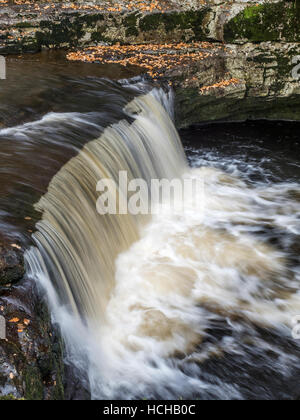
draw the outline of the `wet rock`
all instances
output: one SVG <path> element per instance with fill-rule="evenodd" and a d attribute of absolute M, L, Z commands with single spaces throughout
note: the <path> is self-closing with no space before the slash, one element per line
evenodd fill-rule
<path fill-rule="evenodd" d="M 184 66 L 172 66 L 160 76 L 172 81 L 177 93 L 177 120 L 180 127 L 202 121 L 221 120 L 244 120 L 254 118 L 287 119 L 299 120 L 300 89 L 298 64 L 300 32 L 300 0 L 290 1 L 270 0 L 266 2 L 262 0 L 238 0 L 227 2 L 220 0 L 163 0 L 157 3 L 146 0 L 142 2 L 125 2 L 114 0 L 100 3 L 92 1 L 84 5 L 80 1 L 75 3 L 61 2 L 27 2 L 26 5 L 6 4 L 0 11 L 0 53 L 17 53 L 31 51 L 39 51 L 46 48 L 73 48 L 112 44 L 169 43 L 209 41 L 213 46 L 206 60 L 200 60 Z"/>
<path fill-rule="evenodd" d="M 21 280 L 24 274 L 24 263 L 22 250 L 18 249 L 18 245 L 12 246 L 6 246 L 0 243 L 0 287 L 6 285 L 13 284 Z"/>
<path fill-rule="evenodd" d="M 131 45 L 106 46 L 102 45 L 67 54 L 68 60 L 96 62 L 115 62 L 123 65 L 132 64 L 139 65 L 149 76 L 172 84 L 176 92 L 177 126 L 182 127 L 203 121 L 220 120 L 235 120 L 260 119 L 264 118 L 277 119 L 299 120 L 300 116 L 299 106 L 300 102 L 300 71 L 299 79 L 294 75 L 295 57 L 300 57 L 300 43 L 271 42 L 238 44 L 221 44 L 213 42 L 199 42 L 195 43 L 182 43 L 156 44 L 151 47 L 147 44 Z"/>
<path fill-rule="evenodd" d="M 203 5 L 194 10 L 190 10 L 176 2 L 164 0 L 153 9 L 153 2 L 145 1 L 145 7 L 142 8 L 141 3 L 136 2 L 136 7 L 126 8 L 129 2 L 114 2 L 100 5 L 89 1 L 89 5 L 73 4 L 66 2 L 43 4 L 26 3 L 26 6 L 8 5 L 0 10 L 0 52 L 4 54 L 26 52 L 36 52 L 46 48 L 63 48 L 82 47 L 95 45 L 99 42 L 124 43 L 141 42 L 157 40 L 163 41 L 200 40 L 207 39 L 206 29 L 211 11 L 209 5 Z"/>
<path fill-rule="evenodd" d="M 248 12 L 241 16 L 248 7 L 256 9 L 257 4 L 266 7 L 266 14 L 272 14 L 262 0 L 255 0 L 226 2 L 218 0 L 187 0 L 183 1 L 175 0 L 168 0 L 154 1 L 146 0 L 142 2 L 116 0 L 99 2 L 93 1 L 83 4 L 79 2 L 26 2 L 26 5 L 6 4 L 0 11 L 0 52 L 5 53 L 36 52 L 46 48 L 61 48 L 84 47 L 95 45 L 100 42 L 109 43 L 171 42 L 212 40 L 219 41 L 224 41 L 224 28 L 226 28 L 226 38 L 235 39 L 238 35 L 233 22 L 237 18 L 240 27 L 248 16 Z M 280 8 L 277 15 L 281 12 L 284 8 Z M 270 7 L 275 3 L 271 0 Z"/>
<path fill-rule="evenodd" d="M 24 278 L 18 285 L 3 289 L 0 295 L 0 316 L 4 318 L 6 323 L 6 339 L 0 339 L 0 399 L 23 398 L 27 400 L 64 400 L 64 384 L 63 345 L 58 331 L 52 326 L 47 306 L 31 280 Z"/>
<path fill-rule="evenodd" d="M 257 44 L 247 43 L 242 45 L 230 44 L 225 44 L 223 49 L 213 52 L 210 58 L 195 63 L 187 68 L 174 68 L 166 72 L 166 76 L 172 81 L 176 91 L 178 125 L 182 127 L 202 121 L 223 120 L 271 119 L 300 120 L 300 81 L 292 75 L 295 66 L 294 57 L 300 56 L 300 43 L 267 42 Z"/>
<path fill-rule="evenodd" d="M 249 42 L 281 41 L 288 42 L 300 42 L 300 1 L 281 1 L 276 3 L 266 3 L 259 5 L 250 6 L 243 10 L 235 17 L 225 24 L 224 29 L 224 40 L 227 42 L 238 42 L 242 43 Z"/>
<path fill-rule="evenodd" d="M 24 399 L 20 398 L 19 399 L 14 397 L 14 396 L 10 394 L 11 395 L 0 396 L 0 401 L 11 401 L 22 400 Z"/>

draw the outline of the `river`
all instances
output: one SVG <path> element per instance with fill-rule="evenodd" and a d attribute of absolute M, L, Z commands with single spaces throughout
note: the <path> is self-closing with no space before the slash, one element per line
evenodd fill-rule
<path fill-rule="evenodd" d="M 38 283 L 42 294 L 46 292 L 54 321 L 59 324 L 66 344 L 66 360 L 94 399 L 110 398 L 271 399 L 298 399 L 300 343 L 292 336 L 293 320 L 300 315 L 299 272 L 299 184 L 300 180 L 299 123 L 255 121 L 242 123 L 202 124 L 177 132 L 173 124 L 173 93 L 167 89 L 159 89 L 140 76 L 138 69 L 113 66 L 67 63 L 60 53 L 42 54 L 37 56 L 13 57 L 8 60 L 8 80 L 0 82 L 0 159 L 0 228 L 2 240 L 26 247 L 27 276 Z M 96 185 L 100 178 L 116 179 L 119 171 L 126 171 L 132 179 L 197 179 L 203 187 L 201 207 L 190 207 L 193 196 L 183 198 L 189 210 L 182 214 L 165 211 L 153 216 L 111 215 L 103 217 L 96 212 Z"/>

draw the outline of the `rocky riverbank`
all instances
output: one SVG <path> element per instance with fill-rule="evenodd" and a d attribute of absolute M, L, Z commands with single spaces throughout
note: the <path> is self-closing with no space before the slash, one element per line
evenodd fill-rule
<path fill-rule="evenodd" d="M 6 325 L 1 324 L 0 351 L 0 399 L 26 399 L 30 400 L 53 399 L 64 399 L 64 384 L 63 347 L 60 337 L 52 326 L 47 306 L 37 292 L 34 284 L 24 277 L 24 266 L 22 249 L 17 244 L 0 244 L 0 312 L 1 320 L 5 319 Z"/>
<path fill-rule="evenodd" d="M 144 66 L 148 73 L 170 81 L 176 89 L 178 126 L 183 126 L 209 120 L 242 120 L 252 118 L 299 119 L 300 89 L 297 67 L 300 50 L 299 44 L 300 36 L 300 1 L 242 1 L 200 0 L 180 2 L 175 0 L 155 1 L 135 1 L 51 2 L 2 3 L 0 14 L 0 53 L 36 52 L 46 48 L 82 49 L 77 53 L 77 58 L 91 62 L 90 47 L 100 48 L 102 57 L 96 54 L 93 61 L 114 62 Z M 138 45 L 142 50 L 131 63 L 132 45 Z M 126 47 L 116 55 L 110 46 L 121 46 Z M 73 53 L 70 59 L 77 59 Z M 166 55 L 172 58 L 165 61 Z"/>
<path fill-rule="evenodd" d="M 176 94 L 177 126 L 182 127 L 203 121 L 220 120 L 234 120 L 261 119 L 265 118 L 276 119 L 299 120 L 300 116 L 300 82 L 292 76 L 293 62 L 293 57 L 300 55 L 300 47 L 298 43 L 265 42 L 258 44 L 249 43 L 241 44 L 221 44 L 209 42 L 173 44 L 172 43 L 153 45 L 142 44 L 137 46 L 107 46 L 93 47 L 74 53 L 68 53 L 68 59 L 100 63 L 106 62 L 127 65 L 140 65 L 150 77 L 168 82 L 174 87 Z"/>

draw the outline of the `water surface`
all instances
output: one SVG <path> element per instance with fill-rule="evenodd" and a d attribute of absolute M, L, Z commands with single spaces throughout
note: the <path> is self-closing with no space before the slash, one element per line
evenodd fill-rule
<path fill-rule="evenodd" d="M 300 314 L 299 271 L 300 194 L 299 123 L 261 121 L 257 122 L 214 124 L 192 127 L 180 132 L 189 166 L 181 150 L 178 158 L 178 137 L 170 120 L 171 98 L 163 90 L 149 98 L 152 86 L 140 78 L 117 81 L 139 75 L 136 69 L 69 63 L 55 53 L 23 58 L 14 57 L 8 60 L 8 81 L 0 81 L 0 231 L 3 240 L 20 243 L 25 249 L 30 246 L 32 233 L 38 229 L 39 256 L 34 248 L 29 256 L 31 276 L 44 287 L 52 304 L 53 316 L 60 323 L 68 346 L 67 363 L 76 366 L 78 375 L 94 398 L 294 399 L 298 397 L 300 343 L 291 337 L 292 317 Z M 112 175 L 125 167 L 134 175 L 194 177 L 203 181 L 205 188 L 205 207 L 181 216 L 166 213 L 146 221 L 109 218 L 104 225 L 90 199 L 95 195 L 94 177 L 110 169 Z M 126 104 L 143 94 L 148 94 L 134 112 L 123 111 Z M 62 195 L 61 180 L 67 180 L 73 194 Z M 116 124 L 114 134 L 102 133 L 110 124 Z M 32 208 L 42 198 L 40 214 Z M 74 227 L 67 221 L 76 216 Z M 106 280 L 110 284 L 101 295 Z M 42 217 L 44 225 L 35 225 Z"/>

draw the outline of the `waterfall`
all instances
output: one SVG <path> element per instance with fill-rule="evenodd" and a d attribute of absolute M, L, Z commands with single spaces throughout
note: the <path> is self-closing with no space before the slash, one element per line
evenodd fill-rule
<path fill-rule="evenodd" d="M 132 125 L 125 120 L 107 129 L 100 138 L 87 144 L 79 155 L 66 164 L 51 182 L 48 192 L 35 207 L 43 213 L 43 219 L 37 226 L 38 232 L 33 236 L 37 247 L 35 258 L 40 263 L 47 261 L 47 273 L 56 283 L 63 302 L 67 302 L 75 313 L 82 313 L 86 319 L 99 321 L 104 318 L 107 301 L 114 286 L 115 264 L 116 257 L 130 247 L 139 237 L 139 226 L 142 221 L 131 215 L 99 215 L 96 208 L 97 196 L 96 186 L 99 180 L 108 178 L 118 182 L 119 170 L 127 171 L 129 180 L 142 178 L 150 182 L 154 178 L 171 178 L 180 176 L 186 165 L 184 154 L 180 141 L 169 115 L 162 107 L 163 95 L 161 91 L 154 92 L 136 99 L 128 105 L 127 110 L 135 119 Z"/>
<path fill-rule="evenodd" d="M 198 396 L 219 398 L 242 398 L 234 384 L 222 383 L 217 379 L 201 377 L 201 363 L 212 355 L 223 354 L 230 346 L 229 339 L 218 346 L 211 343 L 201 350 L 201 344 L 208 336 L 209 327 L 224 319 L 239 319 L 276 328 L 287 326 L 292 316 L 300 313 L 300 299 L 293 285 L 299 281 L 297 273 L 289 271 L 283 252 L 253 236 L 253 227 L 265 222 L 260 220 L 260 213 L 272 225 L 296 229 L 298 203 L 287 198 L 291 188 L 299 188 L 291 185 L 250 185 L 234 174 L 229 175 L 216 168 L 189 168 L 178 134 L 172 121 L 172 97 L 161 90 L 156 89 L 135 99 L 125 108 L 129 121 L 124 120 L 106 129 L 100 138 L 90 142 L 56 174 L 50 183 L 48 191 L 35 207 L 43 214 L 33 238 L 35 245 L 26 254 L 27 272 L 46 290 L 54 321 L 59 323 L 66 344 L 68 360 L 88 376 L 92 398 L 177 398 Z M 97 212 L 96 205 L 99 194 L 96 187 L 100 179 L 111 179 L 118 185 L 117 201 L 122 201 L 125 192 L 118 182 L 119 171 L 126 171 L 129 180 L 142 179 L 149 185 L 152 179 L 201 179 L 205 188 L 205 205 L 203 209 L 193 209 L 184 214 L 165 213 L 157 215 L 109 214 L 101 215 Z M 193 197 L 184 197 L 188 203 Z"/>

